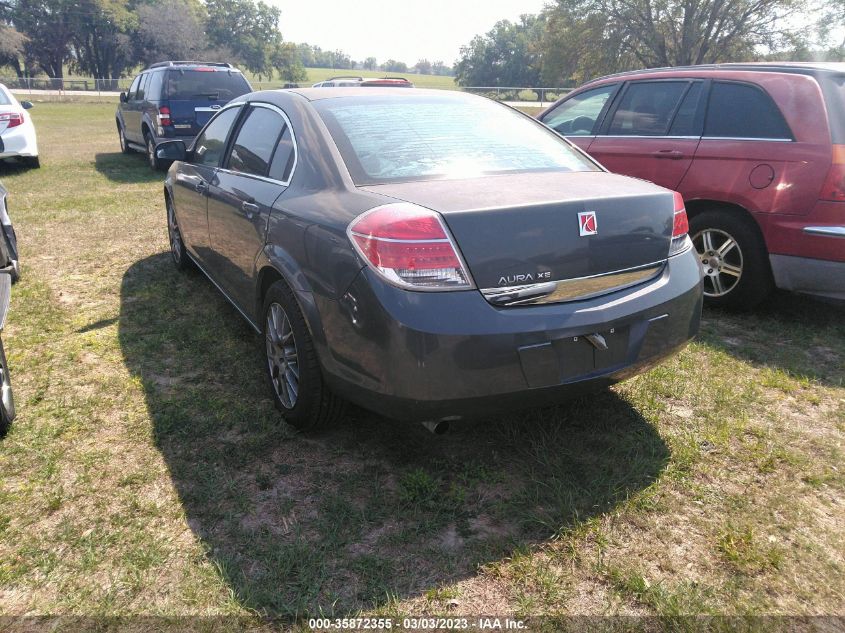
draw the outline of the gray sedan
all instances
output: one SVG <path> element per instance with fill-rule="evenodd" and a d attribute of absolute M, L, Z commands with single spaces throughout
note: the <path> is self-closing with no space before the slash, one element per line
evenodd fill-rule
<path fill-rule="evenodd" d="M 530 117 L 481 97 L 448 91 L 339 88 L 257 92 L 228 103 L 206 126 L 189 149 L 180 140 L 159 145 L 158 157 L 173 162 L 164 189 L 172 256 L 177 267 L 198 266 L 263 337 L 268 379 L 277 405 L 289 422 L 306 429 L 339 417 L 346 399 L 389 417 L 422 421 L 438 429 L 450 420 L 515 407 L 544 405 L 599 389 L 644 370 L 684 346 L 698 331 L 702 299 L 701 272 L 689 239 L 683 200 L 675 193 L 643 181 L 607 173 L 600 165 Z"/>

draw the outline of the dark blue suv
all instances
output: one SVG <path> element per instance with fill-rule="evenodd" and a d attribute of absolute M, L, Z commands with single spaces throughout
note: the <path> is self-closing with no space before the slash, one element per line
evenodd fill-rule
<path fill-rule="evenodd" d="M 155 147 L 161 140 L 180 139 L 189 144 L 215 112 L 232 99 L 252 91 L 251 86 L 241 72 L 228 63 L 212 63 L 193 61 L 166 61 L 152 65 L 137 76 L 126 93 L 122 93 L 115 118 L 122 152 L 144 151 L 153 170 L 163 169 L 167 166 L 155 156 Z"/>

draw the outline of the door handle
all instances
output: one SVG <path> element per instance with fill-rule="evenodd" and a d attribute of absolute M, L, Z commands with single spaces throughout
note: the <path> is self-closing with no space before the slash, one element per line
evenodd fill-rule
<path fill-rule="evenodd" d="M 199 193 L 206 193 L 208 189 L 208 183 L 202 180 L 195 184 L 195 190 Z"/>
<path fill-rule="evenodd" d="M 244 213 L 248 219 L 252 219 L 253 215 L 259 211 L 259 206 L 252 202 L 246 201 L 242 203 L 241 208 Z"/>
<path fill-rule="evenodd" d="M 679 160 L 683 158 L 684 156 L 682 152 L 677 150 L 661 150 L 652 152 L 652 156 L 656 158 L 664 159 Z"/>

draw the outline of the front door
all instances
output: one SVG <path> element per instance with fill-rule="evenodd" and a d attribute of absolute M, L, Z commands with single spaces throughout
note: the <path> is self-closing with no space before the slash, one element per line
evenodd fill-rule
<path fill-rule="evenodd" d="M 579 93 L 563 101 L 552 109 L 540 115 L 540 120 L 583 150 L 588 151 L 597 131 L 601 125 L 603 117 L 620 85 L 618 84 L 609 84 Z"/>
<path fill-rule="evenodd" d="M 287 187 L 293 162 L 294 150 L 289 124 L 280 109 L 268 104 L 251 104 L 232 143 L 225 161 L 209 191 L 208 223 L 214 257 L 212 272 L 214 277 L 243 309 L 251 311 L 255 293 L 255 263 L 264 245 L 269 218 L 275 202 Z"/>
<path fill-rule="evenodd" d="M 182 164 L 175 175 L 173 186 L 174 203 L 177 210 L 177 221 L 186 247 L 203 266 L 207 266 L 210 258 L 210 244 L 207 213 L 208 193 L 217 178 L 217 172 L 225 151 L 227 140 L 241 109 L 240 105 L 222 111 L 217 117 L 213 119 L 197 139 L 189 162 Z"/>
<path fill-rule="evenodd" d="M 610 171 L 651 181 L 667 188 L 676 189 L 692 163 L 701 135 L 700 110 L 699 105 L 703 82 L 683 80 L 630 81 L 589 149 L 590 154 Z"/>

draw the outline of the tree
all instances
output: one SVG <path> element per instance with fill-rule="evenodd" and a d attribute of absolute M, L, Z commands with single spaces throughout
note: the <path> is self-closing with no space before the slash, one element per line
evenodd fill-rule
<path fill-rule="evenodd" d="M 26 42 L 26 37 L 11 26 L 0 23 L 0 67 L 5 66 L 11 66 L 15 71 L 18 77 L 22 77 L 25 74 L 21 64 L 21 57 L 24 51 L 24 46 Z"/>
<path fill-rule="evenodd" d="M 196 0 L 156 0 L 138 7 L 137 12 L 138 23 L 135 46 L 137 59 L 145 65 L 166 60 L 188 60 L 200 57 L 207 48 L 207 40 L 205 34 L 205 8 Z"/>
<path fill-rule="evenodd" d="M 127 68 L 135 65 L 137 61 L 134 57 L 131 35 L 137 27 L 137 15 L 131 11 L 126 0 L 83 0 L 76 3 L 76 9 L 71 15 L 73 32 L 72 41 L 75 54 L 72 63 L 74 69 L 97 78 L 107 78 L 116 79 L 122 76 Z"/>
<path fill-rule="evenodd" d="M 50 77 L 63 77 L 64 67 L 71 55 L 71 43 L 75 26 L 73 22 L 77 12 L 75 0 L 16 0 L 9 9 L 12 25 L 27 38 L 24 47 L 24 56 L 29 63 L 40 68 Z"/>
<path fill-rule="evenodd" d="M 382 65 L 382 69 L 386 72 L 401 73 L 408 73 L 408 67 L 406 63 L 391 59 L 389 59 Z"/>
<path fill-rule="evenodd" d="M 582 80 L 597 74 L 635 67 L 654 67 L 688 65 L 755 58 L 761 48 L 773 49 L 796 37 L 801 29 L 793 25 L 809 9 L 809 0 L 558 0 L 546 13 L 548 25 L 543 41 L 544 59 L 543 75 L 546 82 L 556 83 L 572 76 Z"/>
<path fill-rule="evenodd" d="M 432 74 L 432 64 L 426 59 L 421 59 L 415 64 L 414 69 L 416 73 L 428 75 Z"/>
<path fill-rule="evenodd" d="M 432 70 L 433 74 L 441 76 L 449 76 L 453 75 L 454 71 L 451 67 L 445 65 L 444 61 L 435 61 L 432 65 Z"/>
<path fill-rule="evenodd" d="M 455 66 L 455 74 L 459 85 L 468 86 L 496 86 L 527 87 L 536 86 L 539 82 L 541 58 L 539 46 L 545 21 L 540 17 L 533 15 L 522 15 L 516 24 L 506 20 L 496 23 L 493 29 L 482 36 L 477 36 L 467 45 L 460 48 L 460 58 Z"/>
<path fill-rule="evenodd" d="M 271 65 L 279 74 L 280 78 L 287 82 L 294 83 L 307 80 L 307 74 L 301 62 L 296 45 L 292 43 L 281 43 L 276 48 L 271 55 Z"/>
<path fill-rule="evenodd" d="M 283 41 L 278 26 L 281 11 L 260 0 L 205 0 L 208 16 L 206 34 L 211 45 L 219 47 L 229 47 L 236 59 L 248 69 L 261 76 L 272 76 L 273 69 L 271 57 Z"/>

